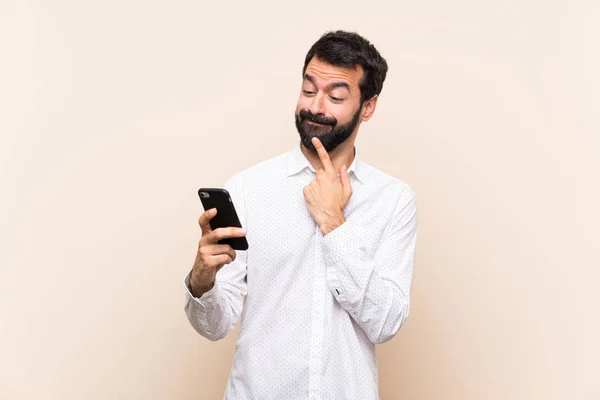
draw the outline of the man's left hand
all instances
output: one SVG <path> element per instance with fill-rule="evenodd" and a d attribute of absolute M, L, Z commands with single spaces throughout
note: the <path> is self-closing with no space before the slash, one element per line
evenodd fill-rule
<path fill-rule="evenodd" d="M 321 230 L 324 235 L 332 231 L 345 222 L 345 219 L 343 211 L 352 194 L 352 189 L 346 166 L 342 166 L 339 177 L 336 173 L 327 152 L 318 138 L 313 138 L 312 141 L 318 153 L 323 167 L 316 170 L 316 179 L 311 181 L 308 185 L 303 188 L 304 197 L 309 211 L 311 215 Z"/>

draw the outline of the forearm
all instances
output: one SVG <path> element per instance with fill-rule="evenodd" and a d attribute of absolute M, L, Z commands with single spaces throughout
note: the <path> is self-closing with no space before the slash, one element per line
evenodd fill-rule
<path fill-rule="evenodd" d="M 186 278 L 186 301 L 184 309 L 187 317 L 191 325 L 199 334 L 208 339 L 214 341 L 224 338 L 236 323 L 241 312 L 242 300 L 235 294 L 215 282 L 211 288 L 197 297 L 192 293 L 192 289 L 189 284 L 189 274 Z"/>
<path fill-rule="evenodd" d="M 410 295 L 414 265 L 417 222 L 416 202 L 413 191 L 408 190 L 400 198 L 385 229 L 377 239 L 377 243 L 367 241 L 364 234 L 366 228 L 354 219 L 349 219 L 323 237 L 324 254 L 327 271 L 327 280 L 331 291 L 338 302 L 354 319 L 373 343 L 385 342 L 393 337 L 408 317 L 410 306 Z"/>
<path fill-rule="evenodd" d="M 385 280 L 375 272 L 374 263 L 367 261 L 352 263 L 339 261 L 327 267 L 327 279 L 331 291 L 340 305 L 347 311 L 363 330 L 372 343 L 382 343 L 391 339 L 398 331 L 409 315 L 410 298 L 391 282 Z"/>
<path fill-rule="evenodd" d="M 197 298 L 201 298 L 203 294 L 209 291 L 213 288 L 215 283 L 214 280 L 208 284 L 199 282 L 194 273 L 193 269 L 189 277 L 189 287 L 190 293 L 193 297 Z"/>

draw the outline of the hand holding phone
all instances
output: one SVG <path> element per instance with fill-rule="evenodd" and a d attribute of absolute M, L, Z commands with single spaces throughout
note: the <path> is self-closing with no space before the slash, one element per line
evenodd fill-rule
<path fill-rule="evenodd" d="M 205 210 L 213 208 L 217 208 L 217 214 L 209 220 L 210 226 L 213 231 L 219 228 L 233 227 L 240 228 L 242 227 L 232 200 L 230 195 L 226 189 L 216 188 L 202 188 L 198 190 L 198 194 Z M 228 244 L 235 250 L 248 250 L 248 243 L 245 237 L 230 237 L 222 239 L 217 243 L 222 244 Z"/>
<path fill-rule="evenodd" d="M 195 262 L 190 277 L 190 284 L 194 297 L 200 297 L 204 293 L 210 290 L 214 285 L 216 274 L 224 265 L 233 262 L 237 256 L 235 250 L 248 250 L 248 245 L 245 235 L 229 194 L 225 189 L 200 189 L 198 193 L 206 211 L 200 216 L 199 223 L 202 230 L 202 237 L 199 244 Z"/>

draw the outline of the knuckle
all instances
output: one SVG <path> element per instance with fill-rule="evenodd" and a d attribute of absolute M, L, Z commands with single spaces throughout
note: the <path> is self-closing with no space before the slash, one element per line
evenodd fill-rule
<path fill-rule="evenodd" d="M 220 264 L 222 265 L 229 264 L 231 261 L 231 259 L 229 255 L 225 254 L 220 257 Z"/>
<path fill-rule="evenodd" d="M 207 256 L 202 254 L 198 257 L 199 264 L 201 268 L 209 266 L 208 265 L 208 261 L 209 261 Z"/>
<path fill-rule="evenodd" d="M 208 254 L 206 253 L 204 253 L 199 255 L 199 260 L 201 265 L 206 266 L 209 264 L 210 260 L 210 258 Z"/>

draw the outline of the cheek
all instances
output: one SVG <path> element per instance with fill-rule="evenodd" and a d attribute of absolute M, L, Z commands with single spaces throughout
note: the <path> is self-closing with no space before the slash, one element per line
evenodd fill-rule
<path fill-rule="evenodd" d="M 337 119 L 339 123 L 346 123 L 351 121 L 355 111 L 353 108 L 344 106 L 342 105 L 335 105 L 331 108 L 332 114 L 336 119 Z"/>
<path fill-rule="evenodd" d="M 297 103 L 296 111 L 297 113 L 301 110 L 304 109 L 308 109 L 310 105 L 310 101 L 305 97 L 304 96 L 300 96 Z"/>

